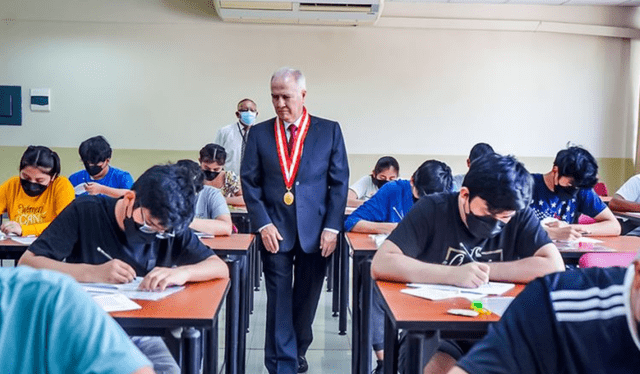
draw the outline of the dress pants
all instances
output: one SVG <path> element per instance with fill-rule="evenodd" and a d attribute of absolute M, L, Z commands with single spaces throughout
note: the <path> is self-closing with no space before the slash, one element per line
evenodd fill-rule
<path fill-rule="evenodd" d="M 327 259 L 321 256 L 320 250 L 310 254 L 303 252 L 297 239 L 294 247 L 286 253 L 279 252 L 274 254 L 269 252 L 262 248 L 263 269 L 267 294 L 267 316 L 265 340 L 265 366 L 270 374 L 293 374 L 297 373 L 298 362 L 296 358 L 300 355 L 305 355 L 313 339 L 312 326 L 323 284 L 326 271 Z"/>

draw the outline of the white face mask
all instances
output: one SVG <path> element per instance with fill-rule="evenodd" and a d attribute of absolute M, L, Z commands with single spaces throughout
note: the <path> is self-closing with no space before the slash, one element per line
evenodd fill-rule
<path fill-rule="evenodd" d="M 244 124 L 250 126 L 254 124 L 256 117 L 257 113 L 252 111 L 243 111 L 238 113 L 240 113 L 240 121 Z"/>

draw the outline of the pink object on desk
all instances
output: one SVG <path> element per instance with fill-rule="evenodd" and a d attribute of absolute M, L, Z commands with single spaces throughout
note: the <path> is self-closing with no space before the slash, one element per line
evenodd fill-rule
<path fill-rule="evenodd" d="M 581 256 L 579 260 L 579 268 L 598 267 L 607 267 L 618 266 L 625 267 L 629 265 L 637 254 L 630 252 L 620 252 L 618 253 L 587 253 Z"/>

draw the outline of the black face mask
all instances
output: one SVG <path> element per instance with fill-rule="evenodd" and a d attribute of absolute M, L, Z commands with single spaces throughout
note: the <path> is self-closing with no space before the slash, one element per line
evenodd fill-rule
<path fill-rule="evenodd" d="M 554 191 L 558 196 L 561 200 L 566 201 L 570 200 L 576 197 L 577 194 L 579 190 L 575 187 L 569 186 L 562 186 L 558 184 L 554 186 Z"/>
<path fill-rule="evenodd" d="M 387 180 L 380 180 L 376 178 L 373 176 L 371 176 L 373 184 L 379 189 L 389 181 Z"/>
<path fill-rule="evenodd" d="M 124 221 L 125 233 L 128 243 L 134 245 L 142 245 L 151 243 L 156 237 L 156 234 L 151 233 L 151 234 L 144 233 L 140 231 L 140 227 L 142 227 L 142 225 L 134 221 L 133 217 L 125 217 Z"/>
<path fill-rule="evenodd" d="M 88 173 L 91 177 L 93 177 L 101 173 L 103 169 L 101 166 L 97 165 L 93 165 L 85 164 L 85 168 Z"/>
<path fill-rule="evenodd" d="M 469 213 L 465 213 L 466 217 L 466 222 L 468 229 L 475 238 L 487 239 L 491 238 L 499 234 L 503 229 L 506 224 L 503 222 L 490 216 L 477 216 L 472 213 L 469 205 Z"/>
<path fill-rule="evenodd" d="M 48 186 L 37 183 L 27 181 L 27 180 L 21 178 L 20 181 L 22 187 L 25 193 L 26 194 L 31 197 L 35 197 L 40 195 L 45 191 Z"/>
<path fill-rule="evenodd" d="M 203 170 L 204 176 L 205 174 L 205 179 L 209 181 L 213 181 L 221 172 L 222 171 L 217 171 Z"/>

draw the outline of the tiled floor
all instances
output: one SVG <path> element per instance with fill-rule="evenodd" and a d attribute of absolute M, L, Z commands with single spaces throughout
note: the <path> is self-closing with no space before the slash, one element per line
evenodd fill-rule
<path fill-rule="evenodd" d="M 306 356 L 309 364 L 308 374 L 333 373 L 350 373 L 351 363 L 351 315 L 348 316 L 347 334 L 342 336 L 338 335 L 338 317 L 332 317 L 332 293 L 326 291 L 326 286 L 321 296 L 313 328 L 314 334 L 314 340 Z M 254 295 L 254 311 L 250 318 L 250 331 L 247 335 L 246 374 L 267 374 L 263 361 L 264 355 L 264 338 L 266 318 L 266 293 L 263 286 Z M 223 337 L 224 333 L 222 328 L 220 334 L 220 354 L 224 343 Z M 220 321 L 224 321 L 224 313 L 221 313 Z"/>

